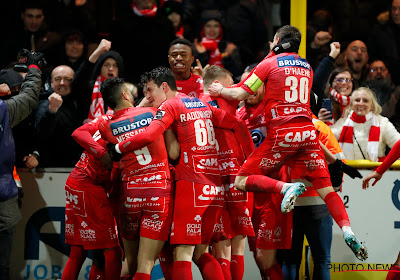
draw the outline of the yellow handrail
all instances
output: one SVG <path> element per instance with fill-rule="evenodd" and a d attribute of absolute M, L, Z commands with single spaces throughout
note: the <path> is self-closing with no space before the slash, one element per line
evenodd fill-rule
<path fill-rule="evenodd" d="M 360 169 L 368 169 L 377 167 L 383 163 L 381 162 L 373 162 L 369 160 L 347 160 L 347 164 L 353 167 Z M 390 168 L 396 169 L 400 169 L 400 160 L 396 160 Z"/>

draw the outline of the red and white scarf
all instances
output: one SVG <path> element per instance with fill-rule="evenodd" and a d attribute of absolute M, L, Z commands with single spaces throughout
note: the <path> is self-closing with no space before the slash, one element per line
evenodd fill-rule
<path fill-rule="evenodd" d="M 367 153 L 371 161 L 376 162 L 378 161 L 378 153 L 380 133 L 380 127 L 378 117 L 370 111 L 366 116 L 357 116 L 352 110 L 345 122 L 340 136 L 338 141 L 347 159 L 352 160 L 354 159 L 353 144 L 353 140 L 354 130 L 353 132 L 354 123 L 364 123 L 371 120 L 372 122 L 371 128 L 369 134 L 368 142 L 367 147 Z"/>
<path fill-rule="evenodd" d="M 105 76 L 99 75 L 96 80 L 93 89 L 90 108 L 88 118 L 89 121 L 95 119 L 95 118 L 105 114 L 105 113 L 109 114 L 113 114 L 115 112 L 109 108 L 108 107 L 106 112 L 105 109 L 104 101 L 100 92 L 100 87 L 102 83 L 107 78 L 103 77 Z"/>
<path fill-rule="evenodd" d="M 337 92 L 335 89 L 331 88 L 330 89 L 330 94 L 333 98 L 336 101 L 340 104 L 341 104 L 342 107 L 346 107 L 350 102 L 350 96 L 343 95 Z"/>
<path fill-rule="evenodd" d="M 157 12 L 157 6 L 155 3 L 151 9 L 147 9 L 139 10 L 134 2 L 133 2 L 131 6 L 132 9 L 135 14 L 139 16 L 148 17 L 155 17 Z"/>

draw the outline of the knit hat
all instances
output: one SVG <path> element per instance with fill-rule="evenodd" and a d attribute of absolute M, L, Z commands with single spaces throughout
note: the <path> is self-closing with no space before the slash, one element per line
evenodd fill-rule
<path fill-rule="evenodd" d="M 16 86 L 17 86 L 21 85 L 23 81 L 23 77 L 17 72 L 12 69 L 2 69 L 0 72 L 0 84 L 2 84 L 4 83 L 8 85 L 10 89 Z"/>

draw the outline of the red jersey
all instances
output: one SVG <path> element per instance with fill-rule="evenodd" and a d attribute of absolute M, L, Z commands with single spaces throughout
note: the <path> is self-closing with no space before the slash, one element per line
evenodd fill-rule
<path fill-rule="evenodd" d="M 249 133 L 245 125 L 235 118 L 221 110 L 212 107 L 196 98 L 192 98 L 179 92 L 174 98 L 166 100 L 159 108 L 153 121 L 144 135 L 136 135 L 117 145 L 122 153 L 136 149 L 151 143 L 152 139 L 164 131 L 171 126 L 176 136 L 181 148 L 180 159 L 176 169 L 176 179 L 204 184 L 219 185 L 221 184 L 218 162 L 214 126 L 233 130 L 242 147 L 246 155 L 250 154 L 252 150 L 248 143 Z"/>
<path fill-rule="evenodd" d="M 111 118 L 111 115 L 103 115 L 85 124 L 73 132 L 72 137 L 77 143 L 85 149 L 76 165 L 76 168 L 72 171 L 70 176 L 75 179 L 85 179 L 89 178 L 93 184 L 106 186 L 110 179 L 110 171 L 102 164 L 100 160 L 107 151 L 106 146 L 107 142 L 101 137 L 98 126 L 100 121 L 104 120 L 105 121 Z"/>
<path fill-rule="evenodd" d="M 120 161 L 119 166 L 121 173 L 121 181 L 123 185 L 134 193 L 137 191 L 136 197 L 165 196 L 170 195 L 170 184 L 167 183 L 170 177 L 167 152 L 165 146 L 163 135 L 160 135 L 149 145 L 125 154 Z M 109 142 L 114 144 L 119 143 L 132 136 L 143 133 L 152 121 L 156 112 L 156 108 L 136 107 L 132 107 L 116 112 L 112 118 L 99 124 L 101 135 Z"/>
<path fill-rule="evenodd" d="M 236 175 L 239 170 L 245 159 L 244 156 L 243 151 L 236 137 L 232 131 L 227 129 L 215 128 L 215 132 L 218 143 L 218 154 L 220 174 L 222 176 Z M 215 108 L 219 108 L 233 115 L 234 115 L 239 101 L 232 100 L 226 100 L 223 98 L 214 98 L 209 95 L 203 95 L 201 99 L 202 101 L 206 102 Z M 250 141 L 250 138 L 247 140 Z"/>
<path fill-rule="evenodd" d="M 266 126 L 265 107 L 266 99 L 263 99 L 261 102 L 253 106 L 244 106 L 236 111 L 236 117 L 244 121 L 250 132 L 255 148 L 259 147 L 265 138 L 267 134 Z"/>
<path fill-rule="evenodd" d="M 237 86 L 239 86 L 251 94 L 255 94 L 256 90 L 265 82 L 265 113 L 267 124 L 273 125 L 269 122 L 273 121 L 275 126 L 286 122 L 295 117 L 304 116 L 312 120 L 312 113 L 310 109 L 310 91 L 312 86 L 313 76 L 313 72 L 311 67 L 307 60 L 302 58 L 297 53 L 283 53 L 276 55 L 271 51 L 266 58 L 256 66 L 244 81 L 240 82 Z"/>
<path fill-rule="evenodd" d="M 191 73 L 191 75 L 189 79 L 185 80 L 176 80 L 176 84 L 177 86 L 178 92 L 185 94 L 191 97 L 195 97 L 200 98 L 200 97 L 203 93 L 203 81 L 202 77 Z"/>

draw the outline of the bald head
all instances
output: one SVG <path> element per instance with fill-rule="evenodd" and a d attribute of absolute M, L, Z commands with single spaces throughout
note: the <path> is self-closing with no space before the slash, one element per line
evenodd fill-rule
<path fill-rule="evenodd" d="M 60 65 L 53 69 L 52 73 L 51 74 L 51 86 L 55 92 L 62 96 L 66 96 L 70 94 L 71 92 L 71 84 L 74 76 L 74 72 L 72 68 L 68 66 L 64 65 Z"/>

